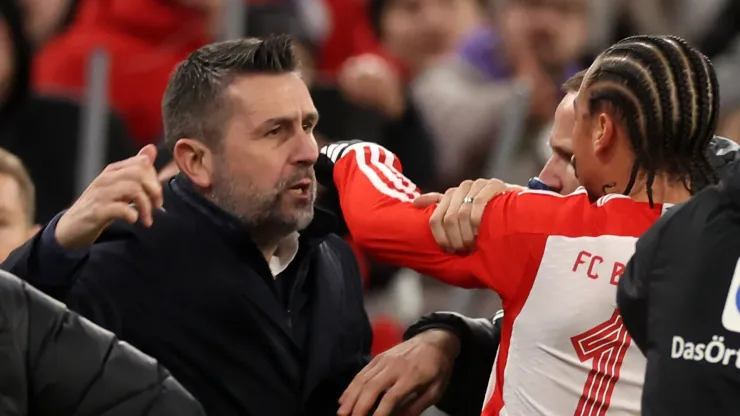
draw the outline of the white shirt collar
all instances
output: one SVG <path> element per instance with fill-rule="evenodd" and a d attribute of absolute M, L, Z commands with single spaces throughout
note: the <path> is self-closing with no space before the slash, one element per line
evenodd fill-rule
<path fill-rule="evenodd" d="M 287 269 L 290 264 L 295 258 L 297 254 L 299 246 L 299 240 L 298 242 L 299 232 L 295 232 L 290 235 L 280 242 L 274 254 L 269 261 L 269 267 L 274 278 Z"/>

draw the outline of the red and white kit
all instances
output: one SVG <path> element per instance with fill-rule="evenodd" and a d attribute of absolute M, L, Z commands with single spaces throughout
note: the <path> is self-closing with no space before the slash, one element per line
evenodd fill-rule
<path fill-rule="evenodd" d="M 489 287 L 501 296 L 505 313 L 500 351 L 493 369 L 483 412 L 485 416 L 574 415 L 578 416 L 639 415 L 645 364 L 644 356 L 632 343 L 616 309 L 616 284 L 635 248 L 636 240 L 662 215 L 663 205 L 636 202 L 623 195 L 608 195 L 591 204 L 583 188 L 567 196 L 545 191 L 521 191 L 505 193 L 493 199 L 486 208 L 473 254 L 465 256 L 444 253 L 434 239 L 428 222 L 435 207 L 419 210 L 411 204 L 420 191 L 402 174 L 399 161 L 386 149 L 371 143 L 356 143 L 347 148 L 335 165 L 334 176 L 344 216 L 354 241 L 379 260 L 409 268 L 459 287 Z"/>

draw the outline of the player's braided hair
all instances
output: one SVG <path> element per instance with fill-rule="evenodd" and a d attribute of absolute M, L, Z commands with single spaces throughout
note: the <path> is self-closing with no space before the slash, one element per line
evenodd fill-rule
<path fill-rule="evenodd" d="M 652 204 L 652 184 L 656 174 L 664 174 L 683 182 L 687 189 L 693 192 L 689 178 L 703 178 L 709 183 L 716 183 L 717 177 L 706 155 L 705 151 L 714 134 L 719 112 L 719 89 L 715 72 L 709 59 L 680 38 L 673 36 L 655 36 L 641 35 L 627 38 L 610 47 L 597 58 L 593 74 L 585 81 L 585 85 L 590 91 L 588 105 L 590 114 L 597 111 L 605 104 L 610 104 L 621 117 L 630 139 L 636 158 L 631 177 L 624 193 L 630 193 L 640 168 L 646 173 L 648 198 Z"/>

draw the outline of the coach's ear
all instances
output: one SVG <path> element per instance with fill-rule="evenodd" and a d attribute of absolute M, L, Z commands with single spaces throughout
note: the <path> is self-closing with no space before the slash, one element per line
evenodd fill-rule
<path fill-rule="evenodd" d="M 174 146 L 173 157 L 180 170 L 197 186 L 201 188 L 208 188 L 212 185 L 213 171 L 213 156 L 211 150 L 204 144 L 199 141 L 192 139 L 184 138 L 178 140 Z"/>

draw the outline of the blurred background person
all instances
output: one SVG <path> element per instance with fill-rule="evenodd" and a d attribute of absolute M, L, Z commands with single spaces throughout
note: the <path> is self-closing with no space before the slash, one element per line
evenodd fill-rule
<path fill-rule="evenodd" d="M 39 230 L 39 226 L 34 224 L 35 198 L 35 189 L 32 181 L 21 161 L 14 155 L 0 148 L 0 262 L 4 261 L 10 252 L 21 245 Z"/>
<path fill-rule="evenodd" d="M 30 72 L 33 60 L 33 47 L 25 25 L 24 10 L 18 0 L 0 0 L 0 146 L 20 158 L 26 166 L 37 191 L 35 217 L 31 220 L 43 223 L 51 219 L 56 212 L 69 206 L 76 198 L 78 177 L 77 170 L 81 163 L 79 149 L 83 128 L 81 121 L 83 110 L 81 100 L 70 96 L 51 96 L 36 92 L 30 87 Z M 99 138 L 105 142 L 103 159 L 110 162 L 126 158 L 134 153 L 132 144 L 129 139 L 126 127 L 121 120 L 108 112 L 102 121 L 109 136 Z M 53 21 L 42 27 L 56 27 L 57 22 Z"/>
<path fill-rule="evenodd" d="M 508 173 L 506 180 L 522 184 L 539 170 L 549 155 L 542 153 L 543 143 L 554 111 L 562 96 L 559 88 L 562 83 L 580 69 L 579 60 L 585 50 L 588 28 L 589 5 L 587 0 L 493 0 L 484 2 L 484 18 L 478 26 L 464 38 L 453 56 L 426 72 L 414 85 L 414 92 L 422 109 L 425 121 L 432 131 L 438 151 L 437 176 L 442 178 L 444 187 L 457 185 L 463 179 L 482 176 L 495 154 L 495 145 L 505 123 L 523 123 L 524 135 L 515 143 L 514 160 L 510 165 L 515 171 Z M 519 120 L 507 118 L 506 108 L 511 105 L 517 87 L 523 84 L 528 87 L 528 112 Z"/>
<path fill-rule="evenodd" d="M 67 29 L 40 47 L 34 60 L 32 81 L 35 89 L 46 94 L 70 96 L 79 98 L 83 96 L 90 54 L 97 49 L 103 49 L 110 60 L 110 100 L 113 108 L 125 121 L 135 143 L 140 146 L 158 141 L 161 136 L 161 100 L 169 75 L 176 64 L 185 59 L 190 52 L 216 38 L 222 0 L 79 0 L 74 17 Z M 39 13 L 45 8 L 40 4 L 29 11 Z"/>

